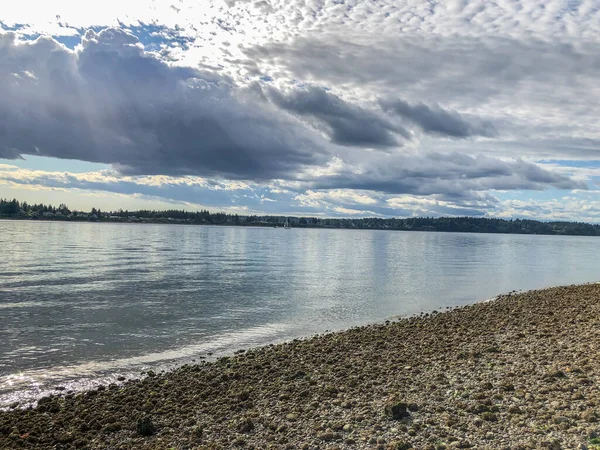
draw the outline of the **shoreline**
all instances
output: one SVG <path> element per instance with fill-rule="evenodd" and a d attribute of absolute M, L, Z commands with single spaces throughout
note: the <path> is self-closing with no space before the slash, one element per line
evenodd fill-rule
<path fill-rule="evenodd" d="M 241 349 L 255 349 L 272 345 L 279 345 L 295 340 L 307 340 L 320 336 L 347 331 L 353 328 L 378 325 L 388 322 L 418 318 L 434 311 L 439 312 L 446 312 L 472 304 L 492 302 L 505 295 L 511 295 L 518 292 L 524 292 L 514 290 L 506 294 L 502 294 L 464 305 L 441 306 L 428 310 L 402 315 L 397 314 L 382 318 L 374 321 L 351 325 L 345 328 L 326 330 L 305 335 L 292 335 L 256 345 L 232 347 L 227 349 L 210 347 L 206 352 L 194 352 L 190 355 L 170 358 L 158 358 L 147 363 L 141 362 L 123 365 L 104 367 L 102 361 L 98 362 L 94 361 L 70 366 L 63 366 L 64 372 L 61 378 L 56 375 L 61 369 L 54 370 L 52 381 L 41 381 L 41 377 L 33 378 L 22 382 L 23 386 L 16 389 L 3 391 L 0 386 L 0 413 L 17 409 L 10 406 L 18 404 L 19 409 L 28 409 L 36 407 L 39 399 L 55 395 L 78 395 L 97 388 L 103 385 L 107 386 L 111 384 L 123 385 L 127 381 L 143 379 L 148 371 L 162 374 L 174 371 L 185 365 L 194 365 L 202 363 L 214 363 L 220 358 L 233 356 Z M 138 359 L 143 360 L 147 355 L 128 358 L 130 360 Z M 95 364 L 99 367 L 92 369 L 87 368 Z M 544 290 L 554 286 L 540 288 Z M 7 380 L 12 375 L 6 375 Z M 43 373 L 42 368 L 37 371 Z M 80 368 L 81 372 L 75 370 Z M 110 360 L 116 362 L 120 360 Z"/>
<path fill-rule="evenodd" d="M 348 329 L 243 351 L 211 362 L 187 365 L 163 374 L 148 373 L 147 378 L 106 386 L 82 393 L 45 397 L 36 408 L 0 412 L 0 448 L 177 448 L 329 448 L 436 449 L 453 448 L 514 449 L 594 449 L 600 432 L 600 283 L 507 294 L 493 300 L 437 312 Z"/>
<path fill-rule="evenodd" d="M 295 224 L 290 229 L 323 230 L 375 231 L 396 231 L 427 233 L 446 233 L 473 234 L 478 235 L 483 234 L 504 235 L 543 236 L 596 237 L 600 234 L 571 232 L 567 233 L 552 231 L 539 231 L 535 232 L 491 230 L 485 231 L 479 230 L 447 229 L 431 227 L 413 228 L 369 227 L 331 226 L 303 225 Z M 1 216 L 0 221 L 64 223 L 114 224 L 131 225 L 172 225 L 218 227 L 247 228 L 283 228 L 282 222 L 275 225 L 263 222 L 257 223 L 200 223 L 180 221 L 158 220 L 136 221 L 101 219 L 103 220 L 44 218 L 19 217 Z M 555 222 L 545 222 L 532 219 L 521 219 L 525 221 L 543 224 Z M 594 223 L 585 223 L 590 226 L 600 226 Z M 334 219 L 338 220 L 352 220 L 350 219 Z M 564 222 L 574 224 L 577 222 Z"/>

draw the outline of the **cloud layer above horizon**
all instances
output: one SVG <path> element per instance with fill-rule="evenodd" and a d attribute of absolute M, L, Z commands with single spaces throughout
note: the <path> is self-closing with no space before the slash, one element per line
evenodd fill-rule
<path fill-rule="evenodd" d="M 26 0 L 0 18 L 0 197 L 3 189 L 67 189 L 135 195 L 192 208 L 197 205 L 275 214 L 404 216 L 411 215 L 446 215 L 531 216 L 514 205 L 528 205 L 542 218 L 594 220 L 594 216 L 559 207 L 563 200 L 582 205 L 598 188 L 600 136 L 600 57 L 595 49 L 600 42 L 600 11 L 593 1 L 508 1 L 495 4 L 470 1 L 439 2 L 311 1 L 213 1 L 201 6 L 191 1 L 157 2 L 152 10 L 144 3 L 116 4 L 92 14 L 82 6 L 65 0 L 33 10 Z M 71 166 L 72 160 L 103 164 L 107 169 L 81 174 L 64 171 L 31 169 L 26 163 L 32 156 L 58 159 Z M 543 196 L 545 208 L 536 210 L 531 203 Z"/>

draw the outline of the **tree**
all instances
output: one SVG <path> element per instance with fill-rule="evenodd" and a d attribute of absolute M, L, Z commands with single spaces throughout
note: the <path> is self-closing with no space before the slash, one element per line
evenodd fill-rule
<path fill-rule="evenodd" d="M 1 200 L 0 203 L 0 214 L 5 215 L 18 215 L 20 212 L 20 206 L 19 202 L 15 199 L 11 201 L 5 200 Z"/>

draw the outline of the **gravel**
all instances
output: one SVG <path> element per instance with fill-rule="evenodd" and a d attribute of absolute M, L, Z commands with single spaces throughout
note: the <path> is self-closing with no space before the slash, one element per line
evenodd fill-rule
<path fill-rule="evenodd" d="M 600 284 L 587 284 L 501 296 L 497 300 L 438 313 L 367 326 L 254 349 L 212 362 L 183 366 L 169 373 L 151 373 L 141 380 L 129 380 L 76 395 L 63 392 L 40 400 L 37 408 L 0 412 L 0 448 L 181 449 L 259 448 L 288 449 L 496 449 L 600 449 Z"/>

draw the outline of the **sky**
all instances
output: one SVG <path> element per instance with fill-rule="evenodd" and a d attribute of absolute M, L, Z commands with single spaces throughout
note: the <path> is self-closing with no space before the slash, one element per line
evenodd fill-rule
<path fill-rule="evenodd" d="M 91 2 L 23 0 L 2 8 L 0 15 L 0 197 L 55 204 L 66 203 L 75 209 L 205 209 L 238 213 L 334 217 L 468 216 L 600 222 L 600 4 L 595 0 L 428 0 L 167 0 L 140 0 Z"/>

